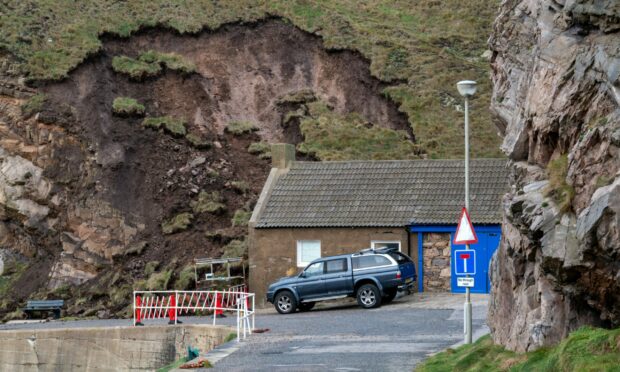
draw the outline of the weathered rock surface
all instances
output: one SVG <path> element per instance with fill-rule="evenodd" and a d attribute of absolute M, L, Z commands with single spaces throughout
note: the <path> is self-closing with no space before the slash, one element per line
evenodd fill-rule
<path fill-rule="evenodd" d="M 492 290 L 488 320 L 495 341 L 513 350 L 524 351 L 556 343 L 571 331 L 585 324 L 607 327 L 620 326 L 620 6 L 620 1 L 575 0 L 571 1 L 505 0 L 502 5 L 490 40 L 492 71 L 494 87 L 492 106 L 499 127 L 504 133 L 503 149 L 512 161 L 513 190 L 504 198 L 504 223 L 502 244 L 491 264 Z M 545 180 L 549 178 L 548 164 L 563 156 L 567 157 L 565 186 L 570 197 L 567 209 L 552 195 L 556 186 Z"/>

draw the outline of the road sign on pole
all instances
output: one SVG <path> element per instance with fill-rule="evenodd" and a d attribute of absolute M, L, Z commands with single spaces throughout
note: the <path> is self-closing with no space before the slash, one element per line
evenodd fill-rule
<path fill-rule="evenodd" d="M 456 245 L 473 244 L 478 243 L 478 239 L 476 235 L 468 213 L 467 208 L 464 207 L 462 210 L 457 229 L 454 235 L 453 243 Z"/>
<path fill-rule="evenodd" d="M 476 251 L 471 249 L 466 250 L 455 250 L 454 253 L 455 275 L 476 275 L 476 264 L 475 266 L 476 258 Z"/>
<path fill-rule="evenodd" d="M 458 277 L 457 280 L 457 286 L 460 287 L 464 287 L 469 288 L 474 287 L 474 278 L 468 277 Z"/>

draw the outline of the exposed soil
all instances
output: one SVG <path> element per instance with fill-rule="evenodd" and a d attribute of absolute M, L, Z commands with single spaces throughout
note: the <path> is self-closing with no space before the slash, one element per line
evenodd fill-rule
<path fill-rule="evenodd" d="M 61 125 L 81 142 L 80 147 L 62 145 L 55 152 L 56 160 L 44 170 L 47 176 L 68 189 L 66 206 L 87 206 L 89 200 L 102 200 L 119 212 L 129 226 L 145 225 L 134 240 L 148 241 L 148 247 L 139 255 L 109 257 L 99 274 L 121 270 L 127 282 L 143 275 L 144 265 L 153 260 L 179 268 L 196 257 L 219 256 L 225 243 L 235 237 L 244 237 L 245 227 L 231 227 L 231 217 L 237 209 L 251 210 L 267 176 L 270 162 L 248 153 L 247 148 L 253 142 L 302 141 L 298 128 L 285 128 L 282 124 L 284 114 L 276 102 L 284 95 L 308 89 L 339 113 L 358 112 L 373 124 L 406 131 L 413 137 L 405 115 L 399 112 L 396 105 L 381 94 L 384 84 L 370 75 L 368 61 L 356 52 L 325 50 L 319 37 L 304 32 L 282 21 L 270 20 L 259 24 L 226 26 L 216 32 L 204 32 L 196 36 L 179 35 L 160 30 L 148 30 L 128 39 L 105 38 L 102 51 L 77 68 L 64 81 L 39 87 L 49 99 L 39 119 Z M 167 70 L 161 76 L 137 82 L 112 71 L 112 57 L 123 55 L 134 57 L 150 49 L 178 54 L 197 65 L 197 72 L 186 76 Z M 187 140 L 142 127 L 142 118 L 112 116 L 112 102 L 118 96 L 129 96 L 137 99 L 146 106 L 146 116 L 169 116 L 186 119 L 188 132 L 197 134 L 214 144 L 210 149 L 199 150 L 190 146 Z M 196 215 L 190 229 L 171 235 L 162 235 L 161 222 L 183 212 L 191 212 L 190 202 L 201 191 L 218 191 L 224 196 L 227 211 L 219 215 L 205 213 Z M 238 136 L 223 131 L 231 121 L 251 121 L 261 128 L 255 133 Z M 59 232 L 71 222 L 66 210 L 60 212 Z M 204 233 L 225 230 L 224 239 L 208 240 Z M 241 192 L 230 184 L 234 181 L 244 181 L 250 188 Z M 40 257 L 39 267 L 49 266 L 49 260 Z M 191 163 L 202 156 L 205 161 L 191 167 Z M 60 252 L 60 243 L 57 239 L 52 252 Z"/>

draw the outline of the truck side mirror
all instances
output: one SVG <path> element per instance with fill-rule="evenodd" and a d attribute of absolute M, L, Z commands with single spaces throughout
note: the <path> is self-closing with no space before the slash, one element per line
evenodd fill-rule
<path fill-rule="evenodd" d="M 306 278 L 306 274 L 305 271 L 302 271 L 299 276 L 301 278 Z"/>

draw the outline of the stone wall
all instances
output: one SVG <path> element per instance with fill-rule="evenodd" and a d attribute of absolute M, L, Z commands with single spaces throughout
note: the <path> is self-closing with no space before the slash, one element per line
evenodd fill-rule
<path fill-rule="evenodd" d="M 432 292 L 435 291 L 440 291 L 442 292 L 451 290 L 451 280 L 450 261 L 451 257 L 450 238 L 450 233 L 425 233 L 423 236 L 423 257 L 424 265 L 423 269 L 424 279 L 424 290 Z"/>
<path fill-rule="evenodd" d="M 156 370 L 186 355 L 188 345 L 197 348 L 204 353 L 223 343 L 230 333 L 235 332 L 234 328 L 222 326 L 184 325 L 178 326 L 115 327 L 32 330 L 0 331 L 0 371 L 24 372 L 35 371 L 39 372 L 50 371 L 128 371 Z"/>

